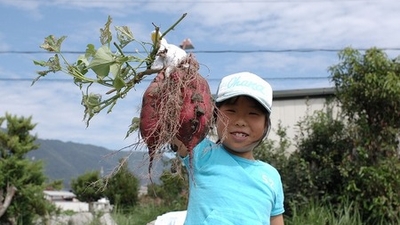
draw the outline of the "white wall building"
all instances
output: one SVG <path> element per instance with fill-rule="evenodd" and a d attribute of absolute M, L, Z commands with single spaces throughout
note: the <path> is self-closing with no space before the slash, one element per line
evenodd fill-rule
<path fill-rule="evenodd" d="M 333 88 L 317 88 L 313 89 L 302 89 L 294 90 L 274 91 L 273 104 L 272 108 L 271 121 L 271 131 L 268 138 L 274 140 L 278 141 L 279 137 L 276 133 L 280 122 L 282 127 L 286 128 L 287 135 L 292 144 L 289 151 L 293 151 L 295 148 L 294 143 L 294 139 L 297 133 L 297 129 L 296 124 L 301 120 L 307 115 L 311 115 L 314 111 L 323 109 L 326 102 L 326 99 L 334 97 L 335 89 Z"/>
<path fill-rule="evenodd" d="M 104 198 L 100 199 L 96 202 L 88 203 L 79 201 L 74 193 L 67 191 L 53 191 L 45 190 L 44 193 L 45 198 L 54 204 L 54 205 L 62 210 L 68 210 L 76 212 L 108 212 L 112 211 L 112 206 L 108 200 Z"/>

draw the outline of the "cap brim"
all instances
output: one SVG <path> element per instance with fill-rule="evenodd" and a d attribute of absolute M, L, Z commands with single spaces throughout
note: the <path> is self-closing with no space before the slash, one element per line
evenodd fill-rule
<path fill-rule="evenodd" d="M 234 97 L 242 96 L 246 96 L 250 97 L 254 99 L 260 104 L 270 113 L 271 113 L 271 110 L 266 103 L 263 103 L 263 101 L 257 97 L 256 97 L 252 94 L 248 93 L 244 91 L 241 92 L 238 92 L 231 94 L 218 97 L 218 95 L 216 99 L 215 98 L 215 102 L 221 102 Z"/>

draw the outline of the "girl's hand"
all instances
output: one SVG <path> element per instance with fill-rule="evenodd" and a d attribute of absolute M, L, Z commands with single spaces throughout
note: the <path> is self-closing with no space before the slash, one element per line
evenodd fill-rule
<path fill-rule="evenodd" d="M 186 157 L 188 153 L 188 150 L 182 142 L 176 137 L 174 137 L 173 141 L 171 143 L 171 147 L 174 152 L 177 152 L 180 157 Z"/>

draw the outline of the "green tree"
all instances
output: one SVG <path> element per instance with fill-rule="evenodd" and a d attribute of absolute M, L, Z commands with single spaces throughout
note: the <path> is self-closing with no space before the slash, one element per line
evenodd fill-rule
<path fill-rule="evenodd" d="M 140 185 L 138 178 L 136 178 L 134 174 L 129 170 L 128 165 L 128 161 L 124 159 L 120 160 L 119 168 L 110 177 L 106 179 L 105 193 L 104 193 L 106 197 L 110 200 L 110 203 L 115 205 L 122 209 L 126 209 L 135 206 L 138 202 L 139 185 Z"/>
<path fill-rule="evenodd" d="M 353 148 L 349 150 L 341 169 L 342 176 L 347 181 L 344 187 L 349 198 L 353 199 L 362 207 L 361 211 L 366 222 L 373 224 L 383 221 L 387 224 L 400 218 L 400 175 L 399 144 L 400 122 L 400 57 L 390 59 L 381 49 L 371 48 L 363 54 L 356 50 L 347 47 L 338 55 L 342 62 L 329 68 L 332 75 L 332 79 L 336 86 L 337 98 L 341 106 L 343 113 L 348 119 L 348 130 L 351 136 Z"/>
<path fill-rule="evenodd" d="M 286 214 L 291 215 L 293 206 L 297 208 L 304 207 L 315 201 L 326 203 L 336 208 L 351 202 L 354 212 L 359 212 L 364 224 L 397 224 L 400 219 L 400 157 L 399 153 L 400 115 L 400 58 L 391 59 L 381 50 L 374 48 L 369 49 L 363 54 L 356 50 L 347 48 L 339 53 L 340 63 L 329 68 L 336 87 L 336 97 L 332 100 L 327 98 L 327 103 L 325 108 L 305 117 L 297 124 L 299 132 L 296 139 L 297 150 L 285 158 L 282 150 L 267 141 L 261 152 L 257 152 L 256 156 L 274 165 L 280 171 L 284 185 L 285 192 Z M 280 146 L 286 145 L 281 136 Z M 279 133 L 284 136 L 284 132 Z"/>
<path fill-rule="evenodd" d="M 98 200 L 104 196 L 103 191 L 103 183 L 100 176 L 100 172 L 98 171 L 90 171 L 85 173 L 78 177 L 71 180 L 71 188 L 73 192 L 77 197 L 78 200 L 85 202 L 94 202 Z"/>
<path fill-rule="evenodd" d="M 290 155 L 285 170 L 284 178 L 285 184 L 286 200 L 298 206 L 310 204 L 310 199 L 324 200 L 332 203 L 337 202 L 343 192 L 344 181 L 340 171 L 340 167 L 347 156 L 349 151 L 353 148 L 342 117 L 335 118 L 332 114 L 333 105 L 327 104 L 323 110 L 315 111 L 312 115 L 308 115 L 298 122 L 299 132 L 296 139 L 297 143 L 297 150 Z"/>
<path fill-rule="evenodd" d="M 281 121 L 279 121 L 278 126 L 276 133 L 280 140 L 276 141 L 268 138 L 262 142 L 260 144 L 254 151 L 254 157 L 257 159 L 268 163 L 275 167 L 279 172 L 285 169 L 287 165 L 287 150 L 291 145 L 291 143 L 287 136 L 286 132 L 287 128 L 282 126 Z"/>
<path fill-rule="evenodd" d="M 297 150 L 291 154 L 283 175 L 285 183 L 286 199 L 297 206 L 311 202 L 316 199 L 326 201 L 330 204 L 339 206 L 350 200 L 358 210 L 365 224 L 397 224 L 400 216 L 400 168 L 399 145 L 400 123 L 400 58 L 389 59 L 383 51 L 372 47 L 363 54 L 356 50 L 347 47 L 339 55 L 341 62 L 329 68 L 336 87 L 336 99 L 323 110 L 319 111 L 299 122 L 299 132 L 297 142 Z M 337 114 L 333 112 L 332 106 L 337 103 L 340 109 Z"/>
<path fill-rule="evenodd" d="M 182 210 L 186 209 L 188 201 L 188 180 L 187 171 L 181 162 L 181 159 L 175 157 L 171 159 L 166 163 L 170 165 L 170 170 L 164 170 L 160 177 L 161 184 L 157 184 L 153 183 L 148 186 L 148 196 L 154 198 L 158 198 L 162 199 L 164 205 L 170 210 Z"/>
<path fill-rule="evenodd" d="M 119 166 L 109 177 L 101 177 L 99 171 L 91 171 L 81 175 L 71 181 L 71 189 L 80 201 L 89 202 L 95 202 L 101 198 L 105 197 L 109 200 L 111 204 L 115 205 L 122 209 L 124 209 L 135 206 L 138 202 L 139 180 L 135 177 L 133 173 L 129 171 L 127 161 L 121 159 Z"/>
<path fill-rule="evenodd" d="M 63 180 L 59 179 L 60 180 L 54 180 L 50 182 L 47 183 L 45 189 L 48 190 L 62 190 L 63 188 Z"/>
<path fill-rule="evenodd" d="M 14 116 L 6 113 L 5 117 L 0 117 L 0 128 L 5 122 L 5 130 L 0 130 L 0 224 L 32 224 L 35 216 L 43 216 L 51 213 L 54 208 L 44 197 L 43 191 L 44 189 L 46 178 L 43 172 L 43 166 L 41 161 L 31 161 L 25 158 L 27 152 L 37 149 L 38 145 L 34 143 L 37 137 L 30 134 L 36 125 L 31 122 L 31 117 L 27 118 Z"/>
<path fill-rule="evenodd" d="M 374 48 L 367 50 L 363 56 L 359 51 L 349 48 L 347 48 L 338 55 L 342 62 L 329 68 L 332 74 L 332 79 L 336 86 L 336 92 L 337 98 L 346 117 L 360 129 L 354 130 L 359 137 L 363 137 L 357 145 L 363 145 L 369 156 L 370 163 L 374 163 L 387 156 L 398 156 L 398 150 L 397 146 L 400 124 L 400 58 L 391 59 L 381 50 Z"/>

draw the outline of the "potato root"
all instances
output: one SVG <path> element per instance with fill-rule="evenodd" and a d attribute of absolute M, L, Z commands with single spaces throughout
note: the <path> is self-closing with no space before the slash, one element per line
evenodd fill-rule
<path fill-rule="evenodd" d="M 177 67 L 173 69 L 168 77 L 166 77 L 164 71 L 159 72 L 156 77 L 144 93 L 142 101 L 142 109 L 140 115 L 140 132 L 143 139 L 148 148 L 150 160 L 149 171 L 150 171 L 154 158 L 163 153 L 163 147 L 171 142 L 175 136 L 178 139 L 185 145 L 190 156 L 193 149 L 199 142 L 205 138 L 208 133 L 212 121 L 214 105 L 208 82 L 198 73 L 199 65 L 193 55 L 189 54 L 186 58 L 183 59 Z"/>

